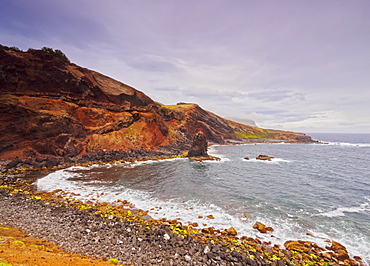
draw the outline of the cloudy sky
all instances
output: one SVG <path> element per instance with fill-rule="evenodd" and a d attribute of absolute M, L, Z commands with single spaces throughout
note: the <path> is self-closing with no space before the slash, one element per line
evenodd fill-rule
<path fill-rule="evenodd" d="M 141 90 L 153 99 L 164 104 L 183 102 L 197 103 L 205 109 L 222 116 L 239 120 L 252 119 L 261 127 L 306 132 L 356 132 L 370 133 L 370 0 L 280 0 L 231 0 L 105 0 L 0 0 L 0 44 L 18 47 L 22 49 L 48 47 L 62 50 L 72 62 L 105 74 Z"/>

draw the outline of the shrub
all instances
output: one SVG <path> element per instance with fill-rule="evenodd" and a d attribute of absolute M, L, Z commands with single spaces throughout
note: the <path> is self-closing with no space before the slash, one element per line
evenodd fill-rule
<path fill-rule="evenodd" d="M 41 50 L 48 53 L 53 55 L 65 61 L 70 62 L 70 61 L 66 55 L 60 50 L 58 49 L 54 50 L 51 48 L 47 47 L 43 47 Z"/>
<path fill-rule="evenodd" d="M 52 48 L 46 47 L 42 47 L 41 50 L 48 53 L 69 63 L 70 61 L 66 55 L 60 50 L 59 49 L 53 50 Z M 0 50 L 12 51 L 19 52 L 23 52 L 17 47 L 11 47 L 5 46 L 0 44 Z M 29 52 L 33 51 L 36 49 L 30 48 L 26 51 Z"/>
<path fill-rule="evenodd" d="M 11 47 L 5 46 L 0 44 L 0 50 L 4 50 L 11 51 L 21 52 L 23 50 L 21 50 L 17 47 L 13 47 L 15 46 Z"/>

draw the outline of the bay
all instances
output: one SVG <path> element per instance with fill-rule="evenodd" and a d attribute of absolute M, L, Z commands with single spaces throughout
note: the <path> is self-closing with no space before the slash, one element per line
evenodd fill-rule
<path fill-rule="evenodd" d="M 119 199 L 131 201 L 138 209 L 150 210 L 149 215 L 155 218 L 179 219 L 185 224 L 189 222 L 197 222 L 200 226 L 222 228 L 234 227 L 240 236 L 245 235 L 282 245 L 286 240 L 309 240 L 325 247 L 330 239 L 344 244 L 352 256 L 361 256 L 369 266 L 370 254 L 370 134 L 312 134 L 308 135 L 329 144 L 259 144 L 212 146 L 209 150 L 210 154 L 220 157 L 221 161 L 196 162 L 185 159 L 181 159 L 100 165 L 89 167 L 73 167 L 55 172 L 37 181 L 38 189 L 44 191 L 59 189 L 80 194 L 81 199 L 96 199 L 102 201 L 113 202 Z M 262 234 L 251 227 L 257 220 L 275 229 L 271 234 Z M 272 161 L 262 161 L 254 159 L 260 154 L 273 156 Z M 208 219 L 207 215 L 213 215 L 215 219 Z"/>

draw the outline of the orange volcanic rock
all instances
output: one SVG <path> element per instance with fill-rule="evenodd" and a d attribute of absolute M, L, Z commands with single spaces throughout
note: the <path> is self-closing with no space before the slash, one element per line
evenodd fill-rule
<path fill-rule="evenodd" d="M 264 225 L 264 224 L 260 222 L 256 222 L 253 226 L 253 228 L 258 230 L 261 233 L 267 233 L 268 231 L 272 232 L 275 230 L 271 227 L 266 227 L 266 225 Z"/>
<path fill-rule="evenodd" d="M 155 102 L 143 93 L 129 86 L 98 73 L 78 66 L 56 56 L 52 53 L 38 50 L 33 50 L 29 52 L 20 52 L 0 50 L 0 145 L 0 159 L 52 156 L 56 158 L 72 158 L 83 154 L 103 151 L 139 149 L 158 150 L 160 146 L 175 144 L 177 140 L 184 137 L 170 131 L 167 125 L 155 109 L 151 107 Z"/>
<path fill-rule="evenodd" d="M 258 160 L 264 160 L 271 161 L 274 157 L 269 156 L 265 155 L 260 155 L 255 158 Z"/>
<path fill-rule="evenodd" d="M 232 228 L 226 229 L 221 233 L 224 234 L 234 236 L 236 236 L 238 234 L 235 228 L 234 227 L 230 227 Z"/>
<path fill-rule="evenodd" d="M 292 142 L 309 143 L 314 141 L 310 137 L 302 133 L 291 132 L 276 130 L 264 129 L 242 124 L 229 120 L 223 118 L 203 109 L 196 104 L 179 103 L 178 105 L 164 106 L 168 109 L 172 110 L 171 116 L 168 116 L 167 120 L 171 127 L 176 130 L 188 132 L 192 136 L 196 134 L 200 131 L 206 136 L 207 141 L 214 143 L 266 142 Z"/>
<path fill-rule="evenodd" d="M 2 47 L 0 51 L 0 171 L 22 167 L 29 168 L 49 167 L 65 163 L 114 160 L 129 157 L 140 157 L 161 155 L 178 154 L 190 149 L 193 136 L 200 130 L 207 141 L 215 143 L 266 141 L 312 142 L 311 138 L 303 134 L 290 132 L 263 129 L 245 125 L 224 119 L 193 104 L 180 104 L 172 106 L 160 106 L 141 91 L 96 72 L 70 63 L 68 59 L 50 48 L 25 52 L 6 49 Z"/>
<path fill-rule="evenodd" d="M 333 255 L 339 260 L 344 260 L 349 259 L 349 256 L 346 248 L 341 244 L 337 242 L 332 240 L 331 245 L 330 247 L 325 247 L 328 249 L 334 251 L 335 254 Z"/>
<path fill-rule="evenodd" d="M 288 250 L 292 250 L 305 253 L 309 253 L 312 249 L 312 242 L 307 241 L 303 241 L 299 240 L 300 241 L 286 241 L 284 244 L 284 245 Z"/>

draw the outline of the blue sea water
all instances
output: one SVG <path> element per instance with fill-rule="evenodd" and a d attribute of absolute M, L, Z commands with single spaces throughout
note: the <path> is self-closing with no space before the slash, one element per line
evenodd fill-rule
<path fill-rule="evenodd" d="M 248 144 L 244 145 L 212 146 L 209 150 L 210 154 L 220 157 L 221 161 L 196 162 L 185 159 L 181 159 L 100 165 L 89 167 L 73 167 L 55 172 L 37 181 L 38 189 L 45 191 L 59 189 L 80 194 L 82 199 L 92 199 L 111 202 L 120 199 L 130 200 L 137 208 L 150 210 L 149 215 L 155 218 L 180 219 L 185 224 L 189 222 L 196 222 L 201 226 L 223 228 L 235 227 L 240 236 L 245 235 L 282 245 L 285 241 L 301 239 L 315 242 L 322 246 L 328 246 L 331 239 L 344 244 L 352 256 L 362 256 L 366 266 L 370 264 L 370 134 L 313 134 L 307 134 L 328 144 Z M 257 220 L 275 229 L 271 234 L 262 234 L 251 227 Z M 261 154 L 275 157 L 272 161 L 261 161 L 254 158 Z M 206 218 L 212 214 L 215 219 Z"/>

